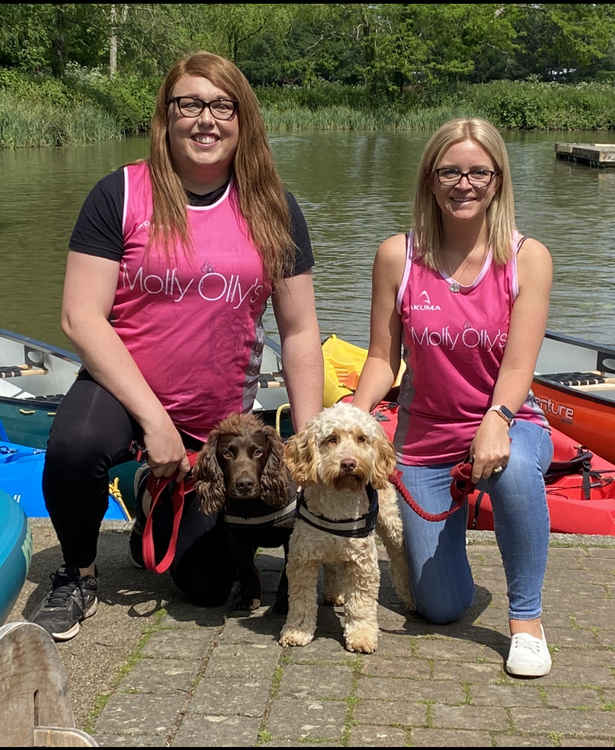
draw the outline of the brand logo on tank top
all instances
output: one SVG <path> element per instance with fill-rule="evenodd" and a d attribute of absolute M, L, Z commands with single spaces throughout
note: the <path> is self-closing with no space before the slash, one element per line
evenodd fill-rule
<path fill-rule="evenodd" d="M 424 290 L 420 293 L 419 298 L 423 301 L 418 304 L 412 304 L 411 307 L 412 310 L 425 311 L 437 311 L 442 310 L 440 306 L 436 304 L 432 304 L 428 291 Z"/>
<path fill-rule="evenodd" d="M 411 326 L 412 341 L 418 346 L 425 347 L 444 347 L 452 351 L 461 347 L 471 349 L 481 348 L 488 351 L 495 349 L 504 349 L 507 341 L 507 332 L 499 329 L 495 332 L 484 329 L 477 329 L 468 325 L 463 331 L 455 330 L 451 331 L 449 325 L 436 330 L 431 330 L 426 326 L 422 332 Z"/>
<path fill-rule="evenodd" d="M 198 294 L 201 299 L 207 302 L 222 302 L 230 305 L 236 310 L 247 301 L 254 304 L 263 293 L 263 283 L 257 278 L 246 288 L 242 288 L 242 281 L 239 275 L 232 273 L 227 276 L 209 269 L 199 277 L 181 280 L 178 276 L 177 269 L 167 269 L 164 275 L 154 274 L 146 274 L 141 265 L 131 277 L 126 263 L 122 263 L 120 284 L 122 288 L 137 289 L 141 294 L 160 295 L 170 297 L 174 303 L 180 303 L 189 292 Z"/>

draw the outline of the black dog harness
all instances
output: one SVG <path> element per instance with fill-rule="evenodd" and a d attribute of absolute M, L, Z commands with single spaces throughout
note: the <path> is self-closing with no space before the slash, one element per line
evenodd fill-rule
<path fill-rule="evenodd" d="M 283 507 L 272 511 L 271 506 L 259 500 L 233 500 L 227 501 L 224 514 L 224 522 L 231 526 L 256 528 L 282 525 L 287 521 L 295 516 L 297 504 L 296 498 Z"/>
<path fill-rule="evenodd" d="M 375 528 L 379 508 L 378 503 L 378 494 L 371 484 L 367 484 L 366 489 L 369 501 L 368 512 L 358 518 L 334 520 L 311 512 L 306 506 L 303 488 L 299 495 L 296 508 L 297 516 L 309 524 L 321 530 L 338 536 L 362 538 L 368 536 Z"/>

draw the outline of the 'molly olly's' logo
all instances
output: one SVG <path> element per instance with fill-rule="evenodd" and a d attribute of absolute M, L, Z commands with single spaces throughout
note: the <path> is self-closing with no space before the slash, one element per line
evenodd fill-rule
<path fill-rule="evenodd" d="M 427 326 L 421 331 L 411 326 L 411 334 L 413 342 L 419 347 L 443 347 L 452 351 L 459 349 L 474 349 L 479 348 L 489 351 L 496 349 L 503 350 L 507 340 L 507 332 L 500 329 L 496 331 L 489 331 L 485 329 L 477 329 L 468 325 L 461 331 L 447 327 L 431 331 Z"/>
<path fill-rule="evenodd" d="M 440 306 L 436 304 L 432 304 L 430 297 L 427 291 L 423 290 L 418 297 L 422 300 L 419 304 L 412 304 L 411 307 L 412 310 L 425 311 L 437 311 L 442 310 Z"/>
<path fill-rule="evenodd" d="M 242 286 L 239 275 L 231 273 L 228 277 L 220 273 L 210 270 L 198 277 L 181 280 L 177 273 L 177 269 L 166 269 L 165 275 L 153 274 L 146 274 L 141 265 L 131 277 L 127 264 L 123 262 L 121 270 L 120 279 L 120 286 L 133 290 L 137 288 L 141 294 L 162 295 L 169 297 L 176 303 L 182 302 L 187 293 L 195 293 L 206 302 L 215 302 L 222 301 L 237 309 L 247 300 L 249 304 L 255 303 L 263 292 L 263 283 L 257 278 L 246 288 Z"/>

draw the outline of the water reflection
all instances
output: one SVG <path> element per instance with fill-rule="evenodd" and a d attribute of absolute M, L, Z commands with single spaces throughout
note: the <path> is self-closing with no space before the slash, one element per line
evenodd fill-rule
<path fill-rule="evenodd" d="M 428 135 L 343 132 L 273 135 L 270 139 L 277 165 L 289 189 L 295 194 L 307 218 L 317 261 L 315 276 L 318 314 L 323 335 L 334 333 L 364 347 L 368 342 L 372 260 L 379 244 L 388 236 L 411 226 L 411 203 L 418 161 Z M 543 241 L 553 253 L 555 271 L 549 324 L 550 328 L 613 345 L 615 258 L 611 248 L 615 231 L 615 170 L 595 169 L 555 159 L 555 141 L 609 141 L 606 134 L 569 133 L 561 134 L 505 134 L 510 155 L 516 199 L 517 224 L 522 231 Z M 0 189 L 0 241 L 3 253 L 3 272 L 0 278 L 1 307 L 0 326 L 67 347 L 71 346 L 59 329 L 60 302 L 67 245 L 74 222 L 86 194 L 98 179 L 124 163 L 147 155 L 147 138 L 132 138 L 125 141 L 71 148 L 0 152 L 0 169 L 4 179 Z M 271 334 L 277 331 L 271 311 L 266 312 L 266 327 Z"/>

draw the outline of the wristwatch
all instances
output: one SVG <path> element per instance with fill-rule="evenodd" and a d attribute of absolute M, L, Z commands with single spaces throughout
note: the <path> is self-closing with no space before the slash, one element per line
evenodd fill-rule
<path fill-rule="evenodd" d="M 504 405 L 499 405 L 494 405 L 489 408 L 488 411 L 494 411 L 499 414 L 500 417 L 505 420 L 509 427 L 514 419 L 514 414 Z"/>

